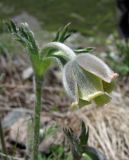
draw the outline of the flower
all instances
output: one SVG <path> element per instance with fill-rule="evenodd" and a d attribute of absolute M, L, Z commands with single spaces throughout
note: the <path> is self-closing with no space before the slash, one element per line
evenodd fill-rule
<path fill-rule="evenodd" d="M 100 59 L 95 56 L 88 53 L 84 54 L 80 54 L 78 55 L 74 58 L 66 63 L 63 70 L 63 81 L 64 87 L 68 95 L 74 100 L 74 104 L 78 104 L 81 107 L 92 102 L 93 100 L 96 104 L 101 105 L 102 105 L 109 102 L 111 98 L 109 94 L 112 90 L 114 86 L 114 80 L 117 76 L 117 73 L 115 73 Z"/>
<path fill-rule="evenodd" d="M 55 39 L 56 42 L 51 42 L 42 48 L 39 48 L 37 43 L 32 32 L 26 23 L 24 23 L 19 26 L 18 26 L 12 21 L 11 21 L 6 23 L 7 26 L 9 31 L 13 34 L 18 41 L 28 49 L 28 52 L 30 57 L 34 72 L 36 77 L 42 81 L 44 73 L 49 66 L 54 63 L 58 63 L 60 67 L 63 72 L 63 83 L 65 88 L 67 92 L 73 99 L 75 103 L 73 104 L 79 104 L 77 105 L 82 106 L 90 103 L 93 101 L 97 104 L 101 105 L 107 103 L 110 99 L 109 93 L 112 91 L 113 87 L 114 79 L 116 78 L 117 74 L 112 71 L 103 61 L 95 56 L 88 53 L 84 54 L 82 52 L 88 51 L 84 49 L 76 50 L 74 51 L 63 43 L 70 35 L 67 31 L 68 31 L 68 25 L 66 25 L 62 31 L 57 33 L 57 35 Z M 76 53 L 81 53 L 77 56 Z"/>
<path fill-rule="evenodd" d="M 62 63 L 62 67 L 61 68 L 63 75 L 63 84 L 66 91 L 68 95 L 72 98 L 74 102 L 73 105 L 78 105 L 81 107 L 90 103 L 93 101 L 98 105 L 102 105 L 109 102 L 111 98 L 109 94 L 113 89 L 114 87 L 114 80 L 117 76 L 117 73 L 114 73 L 102 60 L 95 56 L 91 54 L 87 53 L 81 53 L 77 55 L 76 54 L 73 50 L 64 44 L 59 42 L 50 42 L 43 48 L 52 48 L 56 50 L 47 55 L 47 57 L 51 57 L 49 56 L 55 57 Z M 61 61 L 61 58 L 63 58 L 64 62 Z"/>

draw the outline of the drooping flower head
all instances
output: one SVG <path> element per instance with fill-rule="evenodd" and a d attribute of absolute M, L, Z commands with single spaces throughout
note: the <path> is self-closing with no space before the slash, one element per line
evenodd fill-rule
<path fill-rule="evenodd" d="M 110 99 L 109 93 L 112 91 L 113 87 L 114 79 L 116 78 L 117 74 L 112 71 L 104 62 L 95 56 L 87 53 L 88 54 L 81 54 L 77 56 L 76 57 L 75 59 L 70 61 L 65 65 L 63 73 L 63 82 L 67 92 L 74 100 L 76 102 L 81 106 L 81 105 L 88 104 L 92 101 L 96 102 L 98 104 L 102 104 L 107 103 Z"/>
<path fill-rule="evenodd" d="M 67 59 L 68 59 L 63 68 L 63 84 L 66 91 L 69 96 L 73 99 L 74 103 L 80 106 L 83 106 L 92 102 L 93 100 L 97 105 L 102 105 L 109 102 L 111 98 L 109 94 L 112 90 L 114 86 L 114 80 L 117 76 L 117 74 L 112 71 L 101 59 L 89 53 L 82 53 L 78 55 L 76 55 L 74 51 L 67 46 L 61 43 L 57 42 L 53 42 L 49 44 L 48 43 L 47 47 L 50 46 L 55 48 L 59 50 L 61 52 L 55 52 L 54 56 L 55 55 L 61 55 Z"/>

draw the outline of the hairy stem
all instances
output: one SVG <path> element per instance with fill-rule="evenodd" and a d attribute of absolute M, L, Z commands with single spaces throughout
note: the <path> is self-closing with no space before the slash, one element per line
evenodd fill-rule
<path fill-rule="evenodd" d="M 1 119 L 0 122 L 0 137 L 2 149 L 3 154 L 7 155 L 5 154 L 7 153 L 6 150 L 4 138 L 3 130 L 1 122 Z M 2 158 L 5 160 L 7 160 L 7 158 L 5 157 Z"/>
<path fill-rule="evenodd" d="M 37 160 L 38 158 L 38 154 L 39 138 L 40 122 L 40 116 L 41 108 L 41 104 L 42 88 L 42 82 L 41 78 L 35 77 L 35 97 L 36 95 L 35 100 L 35 105 L 34 120 L 34 128 L 33 143 L 33 150 L 32 155 L 33 153 L 32 158 L 32 160 Z"/>

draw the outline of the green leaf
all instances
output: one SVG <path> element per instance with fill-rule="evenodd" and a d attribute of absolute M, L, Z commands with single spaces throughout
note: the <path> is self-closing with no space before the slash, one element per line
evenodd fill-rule
<path fill-rule="evenodd" d="M 86 146 L 88 141 L 89 135 L 89 128 L 86 129 L 85 123 L 82 121 L 81 124 L 81 132 L 79 138 L 80 142 L 79 146 L 80 144 L 80 147 Z"/>
<path fill-rule="evenodd" d="M 62 43 L 71 36 L 71 34 L 73 33 L 69 32 L 69 27 L 70 23 L 69 23 L 62 28 L 60 28 L 56 35 L 56 36 L 53 41 L 54 42 L 62 42 Z M 57 51 L 57 49 L 53 48 L 45 48 L 45 50 L 43 49 L 41 49 L 41 55 L 43 52 L 43 56 L 52 56 L 50 55 Z"/>
<path fill-rule="evenodd" d="M 6 21 L 5 24 L 7 27 L 9 31 L 16 39 L 18 41 L 24 46 L 27 48 L 28 48 L 28 50 L 30 54 L 38 54 L 39 50 L 36 40 L 35 40 L 33 32 L 31 31 L 27 23 L 21 23 L 19 26 L 15 24 L 11 19 L 10 21 Z"/>
<path fill-rule="evenodd" d="M 14 22 L 11 20 L 10 23 L 10 31 L 12 27 L 12 31 L 15 33 L 17 33 L 17 28 Z"/>
<path fill-rule="evenodd" d="M 91 159 L 92 160 L 107 160 L 105 156 L 100 152 L 96 149 L 92 147 L 88 146 L 87 146 L 85 150 L 85 152 Z"/>
<path fill-rule="evenodd" d="M 62 42 L 62 43 L 68 38 L 71 36 L 71 32 L 69 32 L 69 27 L 70 23 L 68 23 L 68 24 L 63 27 L 64 28 L 59 29 L 59 30 L 56 35 L 55 39 L 52 41 L 55 41 Z"/>

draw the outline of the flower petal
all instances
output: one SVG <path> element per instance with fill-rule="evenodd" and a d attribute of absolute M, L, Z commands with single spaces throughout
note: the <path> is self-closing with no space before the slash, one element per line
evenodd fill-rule
<path fill-rule="evenodd" d="M 93 55 L 87 53 L 85 54 L 81 54 L 76 57 L 76 61 L 82 68 L 91 73 L 99 77 L 103 80 L 109 83 L 115 78 L 116 78 L 117 74 L 112 71 L 102 60 Z"/>
<path fill-rule="evenodd" d="M 59 52 L 61 53 L 60 57 L 61 56 L 69 60 L 70 58 L 70 60 L 75 58 L 76 56 L 76 55 L 73 50 L 66 45 L 62 43 L 58 42 L 51 42 L 49 43 L 45 46 L 44 47 L 42 50 L 43 53 L 43 50 L 48 49 L 46 48 L 56 49 L 60 51 L 61 51 L 63 52 Z M 54 55 L 56 55 L 60 53 L 58 52 L 53 52 Z M 49 54 L 48 56 L 50 56 Z"/>
<path fill-rule="evenodd" d="M 72 61 L 70 61 L 64 66 L 63 73 L 63 84 L 66 91 L 68 95 L 71 95 L 69 96 L 75 100 L 73 101 L 76 101 L 77 103 L 78 99 L 78 90 L 77 92 L 78 88 L 77 90 L 77 84 L 74 78 L 73 71 L 73 65 Z"/>
<path fill-rule="evenodd" d="M 81 68 L 76 62 L 77 61 L 73 61 L 72 70 L 73 70 L 74 80 L 75 81 L 77 82 L 78 90 L 78 94 L 79 98 L 83 100 L 90 101 L 95 97 L 104 93 L 103 92 L 102 80 L 93 74 L 90 73 Z"/>

